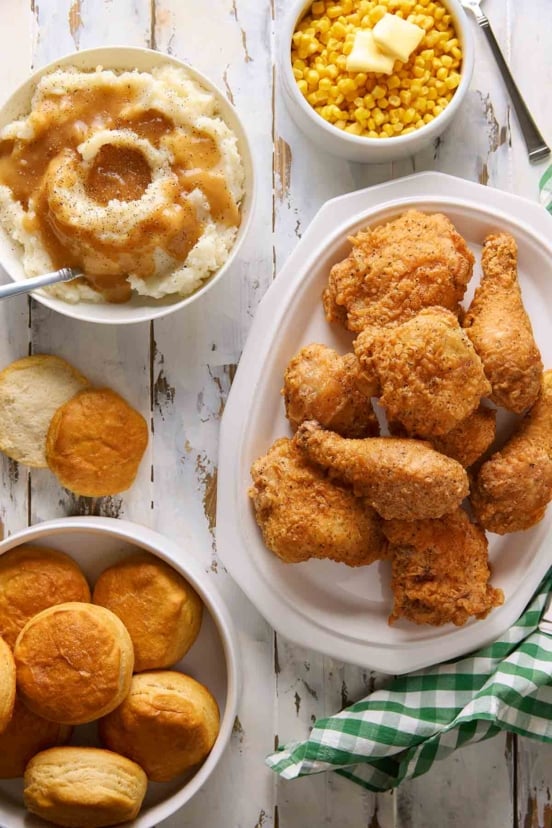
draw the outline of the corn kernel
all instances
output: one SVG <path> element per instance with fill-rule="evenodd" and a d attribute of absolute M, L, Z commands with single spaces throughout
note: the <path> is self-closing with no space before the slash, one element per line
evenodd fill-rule
<path fill-rule="evenodd" d="M 376 85 L 372 91 L 372 94 L 375 100 L 378 100 L 384 97 L 386 92 L 385 88 L 380 86 L 381 85 Z"/>
<path fill-rule="evenodd" d="M 325 3 L 321 0 L 315 0 L 311 7 L 311 13 L 316 16 L 324 14 L 325 8 Z"/>
<path fill-rule="evenodd" d="M 347 30 L 345 26 L 338 20 L 332 25 L 331 30 L 331 34 L 337 39 L 344 39 L 346 34 L 347 34 Z"/>
<path fill-rule="evenodd" d="M 305 96 L 306 96 L 308 91 L 308 87 L 307 82 L 303 80 L 299 80 L 297 84 L 298 87 L 300 92 Z"/>
<path fill-rule="evenodd" d="M 388 11 L 385 5 L 378 4 L 373 8 L 369 14 L 370 22 L 373 27 Z"/>
<path fill-rule="evenodd" d="M 345 127 L 345 131 L 351 134 L 357 135 L 361 135 L 362 133 L 362 125 L 357 122 L 355 122 Z"/>
<path fill-rule="evenodd" d="M 327 16 L 331 19 L 335 19 L 342 15 L 343 9 L 341 5 L 333 5 L 327 7 L 326 12 Z"/>

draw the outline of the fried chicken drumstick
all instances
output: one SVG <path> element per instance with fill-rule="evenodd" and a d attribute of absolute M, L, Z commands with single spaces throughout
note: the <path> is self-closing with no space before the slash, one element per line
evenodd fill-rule
<path fill-rule="evenodd" d="M 388 437 L 359 439 L 348 439 L 323 429 L 314 421 L 307 421 L 298 428 L 294 440 L 309 460 L 328 470 L 331 478 L 352 486 L 356 495 L 364 497 L 384 519 L 399 518 L 411 520 L 440 516 L 455 509 L 468 493 L 468 479 L 464 468 L 457 462 L 436 452 L 426 443 L 414 440 Z"/>
<path fill-rule="evenodd" d="M 500 451 L 496 452 L 481 466 L 472 487 L 471 501 L 475 516 L 482 526 L 488 530 L 500 534 L 524 530 L 539 522 L 544 516 L 546 508 L 552 497 L 552 369 L 542 374 L 541 391 L 535 404 L 521 421 L 517 430 Z"/>
<path fill-rule="evenodd" d="M 483 363 L 485 373 L 492 386 L 491 398 L 496 404 L 516 413 L 522 413 L 534 403 L 539 393 L 541 376 L 543 369 L 542 360 L 534 339 L 531 323 L 523 305 L 521 293 L 517 278 L 517 246 L 514 238 L 505 232 L 486 236 L 482 252 L 482 279 L 463 321 L 463 325 Z"/>
<path fill-rule="evenodd" d="M 275 442 L 265 455 L 254 462 L 251 469 L 253 484 L 249 490 L 249 495 L 253 503 L 256 519 L 267 547 L 285 562 L 296 563 L 312 558 L 326 558 L 352 566 L 366 565 L 387 555 L 387 543 L 381 530 L 381 520 L 365 499 L 356 497 L 352 492 L 331 481 L 321 469 L 311 465 L 294 443 L 289 438 L 281 438 Z"/>

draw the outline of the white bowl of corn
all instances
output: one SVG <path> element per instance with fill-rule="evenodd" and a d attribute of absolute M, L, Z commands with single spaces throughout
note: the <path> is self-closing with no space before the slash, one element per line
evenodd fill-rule
<path fill-rule="evenodd" d="M 280 36 L 278 59 L 282 90 L 291 113 L 298 126 L 323 150 L 355 162 L 380 163 L 412 155 L 439 136 L 450 123 L 465 97 L 473 73 L 474 53 L 472 29 L 458 0 L 297 0 L 284 23 Z"/>

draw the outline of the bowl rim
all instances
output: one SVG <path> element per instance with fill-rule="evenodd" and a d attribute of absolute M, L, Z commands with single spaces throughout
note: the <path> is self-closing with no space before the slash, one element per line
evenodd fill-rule
<path fill-rule="evenodd" d="M 224 264 L 215 272 L 194 292 L 184 297 L 171 299 L 172 294 L 160 300 L 143 296 L 144 306 L 135 306 L 136 313 L 131 316 L 125 314 L 125 304 L 79 302 L 74 304 L 52 297 L 40 290 L 29 292 L 32 297 L 50 309 L 81 322 L 92 322 L 96 324 L 123 325 L 151 321 L 168 315 L 189 305 L 205 293 L 226 274 L 235 261 L 251 228 L 257 196 L 257 177 L 251 144 L 243 120 L 236 107 L 213 81 L 186 61 L 151 48 L 121 45 L 109 45 L 68 52 L 32 72 L 0 104 L 0 122 L 6 109 L 20 96 L 32 91 L 41 77 L 73 62 L 79 65 L 84 62 L 84 71 L 93 71 L 92 63 L 95 55 L 102 56 L 94 66 L 101 65 L 108 70 L 114 67 L 105 64 L 110 57 L 128 55 L 128 65 L 119 67 L 114 71 L 131 71 L 137 68 L 131 65 L 132 54 L 153 60 L 151 66 L 137 71 L 151 71 L 155 64 L 153 58 L 159 66 L 164 63 L 185 69 L 193 79 L 213 94 L 218 101 L 222 103 L 220 117 L 226 122 L 228 112 L 233 122 L 229 126 L 236 135 L 245 176 L 242 204 L 242 220 L 234 243 Z M 88 306 L 93 307 L 112 308 L 106 318 L 100 318 L 86 310 Z M 5 262 L 0 245 L 0 264 L 12 281 L 23 281 L 13 277 L 10 266 Z"/>
<path fill-rule="evenodd" d="M 277 50 L 277 57 L 284 87 L 294 103 L 308 119 L 333 141 L 341 139 L 344 145 L 369 150 L 392 147 L 398 150 L 407 147 L 422 135 L 429 142 L 433 137 L 437 137 L 452 118 L 462 103 L 470 85 L 474 67 L 475 49 L 473 33 L 465 11 L 458 0 L 439 0 L 448 9 L 452 15 L 455 28 L 461 42 L 463 53 L 460 83 L 450 102 L 434 120 L 420 128 L 406 135 L 393 136 L 386 139 L 358 136 L 345 132 L 322 118 L 306 100 L 300 92 L 293 74 L 290 57 L 291 49 L 291 39 L 297 24 L 314 0 L 296 0 L 284 20 Z"/>
<path fill-rule="evenodd" d="M 182 787 L 164 801 L 154 805 L 128 824 L 129 828 L 151 828 L 179 810 L 197 793 L 212 773 L 229 743 L 233 730 L 240 693 L 241 661 L 236 630 L 229 612 L 216 586 L 209 581 L 196 558 L 182 562 L 179 547 L 172 539 L 148 527 L 127 520 L 98 516 L 68 516 L 33 525 L 11 534 L 0 542 L 0 555 L 23 544 L 44 539 L 53 534 L 84 532 L 107 535 L 141 548 L 160 558 L 179 572 L 197 591 L 209 612 L 220 637 L 224 653 L 227 676 L 225 707 L 216 741 L 210 753 L 191 779 L 184 783 Z"/>

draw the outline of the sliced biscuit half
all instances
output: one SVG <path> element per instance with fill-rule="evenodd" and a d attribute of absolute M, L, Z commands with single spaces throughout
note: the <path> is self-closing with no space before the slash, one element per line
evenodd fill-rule
<path fill-rule="evenodd" d="M 89 381 L 65 360 L 53 355 L 38 354 L 17 360 L 0 372 L 0 450 L 13 459 L 32 467 L 44 468 L 48 466 L 45 455 L 46 437 L 53 416 L 57 409 L 79 392 L 90 385 Z"/>

